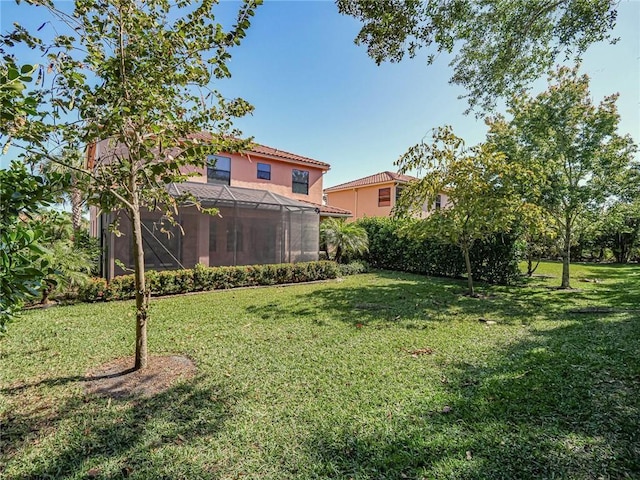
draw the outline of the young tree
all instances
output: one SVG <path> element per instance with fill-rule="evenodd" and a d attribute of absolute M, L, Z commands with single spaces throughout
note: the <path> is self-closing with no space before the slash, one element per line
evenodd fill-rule
<path fill-rule="evenodd" d="M 180 200 L 170 196 L 165 185 L 188 178 L 184 170 L 204 167 L 208 153 L 238 150 L 248 142 L 236 140 L 240 133 L 232 128 L 232 119 L 251 112 L 251 106 L 243 99 L 227 99 L 212 87 L 213 80 L 231 76 L 227 64 L 230 58 L 229 48 L 240 43 L 245 35 L 259 0 L 244 0 L 239 9 L 236 22 L 228 32 L 216 19 L 214 13 L 215 0 L 169 2 L 165 0 L 77 0 L 71 16 L 59 11 L 43 0 L 53 17 L 66 23 L 82 35 L 78 38 L 60 35 L 55 43 L 66 51 L 49 57 L 56 75 L 55 104 L 62 109 L 74 109 L 81 120 L 74 127 L 81 142 L 90 144 L 101 141 L 106 143 L 96 156 L 91 155 L 82 172 L 91 178 L 86 191 L 88 199 L 105 211 L 120 211 L 130 220 L 134 249 L 134 272 L 136 288 L 136 329 L 135 370 L 147 366 L 147 328 L 150 293 L 146 280 L 142 234 L 141 211 L 146 208 L 162 208 L 168 218 L 172 219 Z M 192 134 L 205 130 L 211 133 L 206 140 Z M 72 148 L 74 139 L 71 132 L 65 140 Z M 53 159 L 50 154 L 41 151 L 40 158 Z"/>
<path fill-rule="evenodd" d="M 396 215 L 419 215 L 425 202 L 429 205 L 434 205 L 437 195 L 445 191 L 449 202 L 446 207 L 435 211 L 423 221 L 418 222 L 411 233 L 420 237 L 433 236 L 443 238 L 460 247 L 464 256 L 467 273 L 468 294 L 475 295 L 470 256 L 471 247 L 475 241 L 482 240 L 495 233 L 509 231 L 517 219 L 525 210 L 525 205 L 515 187 L 517 180 L 529 174 L 517 165 L 510 164 L 504 155 L 487 144 L 482 144 L 466 149 L 462 139 L 454 134 L 450 127 L 440 127 L 433 132 L 433 144 L 421 143 L 411 148 L 397 162 L 401 174 L 417 169 L 420 179 L 410 183 L 405 187 L 396 207 Z"/>
<path fill-rule="evenodd" d="M 366 230 L 362 227 L 354 223 L 348 223 L 343 219 L 329 218 L 321 222 L 320 227 L 320 237 L 321 243 L 326 245 L 328 250 L 334 251 L 334 260 L 340 264 L 346 258 L 350 258 L 354 255 L 360 255 L 368 252 L 368 238 Z"/>
<path fill-rule="evenodd" d="M 630 165 L 635 146 L 629 136 L 622 137 L 617 133 L 619 118 L 616 106 L 617 95 L 608 96 L 598 105 L 594 105 L 589 92 L 589 80 L 586 75 L 578 76 L 578 66 L 573 69 L 562 67 L 550 75 L 550 88 L 534 97 L 524 94 L 514 97 L 508 111 L 512 118 L 508 122 L 502 115 L 489 120 L 490 131 L 489 140 L 508 155 L 512 163 L 521 164 L 540 173 L 528 180 L 539 185 L 535 197 L 530 198 L 551 217 L 558 236 L 562 242 L 563 269 L 561 287 L 570 289 L 570 252 L 576 220 L 590 204 L 603 203 L 606 198 L 618 190 L 621 178 Z"/>
<path fill-rule="evenodd" d="M 510 93 L 517 92 L 541 76 L 563 57 L 577 61 L 592 43 L 608 39 L 615 24 L 618 0 L 569 0 L 565 1 L 515 0 L 452 1 L 436 0 L 393 0 L 381 1 L 359 0 L 336 0 L 340 13 L 352 16 L 365 23 L 355 39 L 356 44 L 366 44 L 369 56 L 379 64 L 386 60 L 398 62 L 407 54 L 413 58 L 422 47 L 430 48 L 429 65 L 441 53 L 455 54 L 449 65 L 454 69 L 450 82 L 466 88 L 469 109 L 491 109 L 498 98 L 508 97 Z"/>

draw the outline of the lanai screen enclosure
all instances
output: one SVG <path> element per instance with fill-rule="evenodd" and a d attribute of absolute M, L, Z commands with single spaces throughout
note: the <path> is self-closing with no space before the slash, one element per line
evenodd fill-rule
<path fill-rule="evenodd" d="M 284 263 L 317 260 L 319 245 L 319 210 L 315 205 L 288 198 L 268 191 L 194 182 L 170 184 L 169 191 L 177 198 L 189 194 L 198 199 L 203 207 L 215 207 L 219 213 L 213 216 L 199 211 L 187 203 L 179 209 L 177 220 L 180 226 L 173 226 L 163 218 L 161 211 L 144 211 L 142 217 L 146 268 L 156 270 L 192 268 L 198 263 L 210 266 Z M 132 236 L 128 218 L 123 213 L 100 215 L 99 225 L 104 251 L 103 275 L 108 278 L 126 273 L 117 263 L 121 263 L 127 268 L 133 268 Z M 119 229 L 123 235 L 117 237 L 107 229 L 115 215 L 120 215 Z"/>

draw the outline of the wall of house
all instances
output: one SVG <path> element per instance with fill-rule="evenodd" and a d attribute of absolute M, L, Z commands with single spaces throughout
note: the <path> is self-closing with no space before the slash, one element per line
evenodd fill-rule
<path fill-rule="evenodd" d="M 353 221 L 360 218 L 367 217 L 384 217 L 390 215 L 392 208 L 395 204 L 395 187 L 393 182 L 389 182 L 380 184 L 358 187 L 352 189 L 326 193 L 327 199 L 327 203 L 336 207 L 346 209 L 351 211 L 353 216 L 346 221 Z M 386 206 L 379 206 L 379 190 L 383 188 L 391 188 L 391 198 L 390 205 Z"/>
<path fill-rule="evenodd" d="M 323 176 L 324 170 L 320 167 L 307 164 L 284 161 L 254 153 L 242 154 L 231 154 L 221 153 L 220 156 L 231 157 L 231 186 L 267 190 L 291 198 L 322 204 L 323 186 Z M 309 191 L 307 195 L 292 192 L 292 169 L 304 170 L 309 172 Z M 97 143 L 95 149 L 95 154 L 97 158 L 103 157 L 108 162 L 108 155 L 116 153 L 120 155 L 126 155 L 126 148 L 121 146 L 114 148 L 108 140 L 104 140 Z M 207 167 L 199 167 L 188 166 L 183 168 L 183 173 L 195 175 L 189 181 L 207 183 Z M 271 180 L 258 179 L 257 174 L 257 163 L 263 163 L 271 165 Z"/>
<path fill-rule="evenodd" d="M 429 205 L 426 201 L 422 206 L 422 210 L 420 218 L 426 218 L 430 215 L 435 211 L 435 205 L 433 204 Z M 447 208 L 449 205 L 449 199 L 447 195 L 443 193 L 440 194 L 441 197 L 440 208 Z"/>
<path fill-rule="evenodd" d="M 331 192 L 326 192 L 327 203 L 333 206 L 349 210 L 352 212 L 353 216 L 346 221 L 353 221 L 365 217 L 385 217 L 390 216 L 393 206 L 395 206 L 396 190 L 397 186 L 392 182 L 378 184 Z M 379 206 L 379 190 L 383 188 L 391 188 L 391 201 L 389 206 Z M 425 218 L 429 216 L 434 209 L 433 205 L 428 205 L 425 201 L 420 217 Z M 441 194 L 441 208 L 445 208 L 448 204 L 448 198 L 446 194 Z"/>
<path fill-rule="evenodd" d="M 335 207 L 351 211 L 352 215 L 347 221 L 354 221 L 358 212 L 357 207 L 356 196 L 354 190 L 342 190 L 344 191 L 331 192 L 326 193 L 327 204 Z"/>
<path fill-rule="evenodd" d="M 219 155 L 231 158 L 231 186 L 267 190 L 291 198 L 322 204 L 323 184 L 323 169 L 312 165 L 291 163 L 261 156 L 257 154 L 227 154 L 223 153 Z M 309 171 L 309 191 L 308 195 L 292 192 L 292 169 Z M 271 165 L 271 180 L 265 180 L 257 177 L 258 162 Z M 206 167 L 190 171 L 198 174 L 189 180 L 191 181 L 207 183 L 207 176 Z"/>

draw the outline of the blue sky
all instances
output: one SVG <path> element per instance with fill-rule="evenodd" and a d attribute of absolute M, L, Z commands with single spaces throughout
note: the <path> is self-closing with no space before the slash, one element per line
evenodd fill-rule
<path fill-rule="evenodd" d="M 254 114 L 238 121 L 236 125 L 258 142 L 330 163 L 332 167 L 323 180 L 326 187 L 385 170 L 394 170 L 393 162 L 412 145 L 419 141 L 434 127 L 449 124 L 470 144 L 482 141 L 486 131 L 483 121 L 463 114 L 467 102 L 456 98 L 465 91 L 448 83 L 451 73 L 446 56 L 439 58 L 434 65 L 427 66 L 424 56 L 394 64 L 388 63 L 378 66 L 367 56 L 365 47 L 352 43 L 361 25 L 356 20 L 339 14 L 333 1 L 268 1 L 258 9 L 248 33 L 241 46 L 234 49 L 230 67 L 232 78 L 221 82 L 217 87 L 227 97 L 242 96 L 255 106 Z M 591 92 L 596 100 L 615 92 L 620 92 L 621 132 L 630 134 L 640 143 L 640 1 L 624 0 L 619 5 L 618 24 L 613 34 L 622 38 L 616 45 L 600 44 L 590 47 L 581 69 L 592 77 Z M 13 1 L 0 0 L 1 28 L 6 31 L 14 20 L 36 29 L 43 21 L 36 10 L 23 5 L 16 7 Z M 239 5 L 234 1 L 224 1 L 219 7 L 222 18 L 228 18 Z"/>

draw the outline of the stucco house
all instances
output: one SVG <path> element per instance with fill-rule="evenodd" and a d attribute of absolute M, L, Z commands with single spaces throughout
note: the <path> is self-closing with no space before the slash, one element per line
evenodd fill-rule
<path fill-rule="evenodd" d="M 352 215 L 350 221 L 365 217 L 383 217 L 390 216 L 404 186 L 413 180 L 417 180 L 416 177 L 396 173 L 389 171 L 385 171 L 327 188 L 324 191 L 326 202 L 332 206 L 351 211 Z M 424 204 L 420 216 L 424 218 L 435 209 L 439 209 L 447 205 L 447 195 L 443 193 L 438 196 L 434 205 Z"/>
<path fill-rule="evenodd" d="M 330 168 L 330 164 L 260 144 L 253 144 L 250 150 L 239 153 L 221 153 L 209 156 L 207 166 L 195 171 L 189 181 L 168 185 L 169 192 L 178 198 L 187 193 L 197 198 L 204 207 L 215 207 L 219 213 L 214 216 L 200 212 L 193 206 L 185 205 L 179 209 L 178 220 L 180 227 L 174 227 L 163 221 L 161 211 L 143 211 L 142 218 L 146 268 L 157 270 L 194 267 L 198 263 L 208 266 L 282 263 L 318 260 L 319 223 L 321 216 L 349 217 L 349 210 L 323 204 L 323 176 Z M 119 225 L 121 236 L 116 236 L 107 229 L 120 212 L 101 212 L 91 209 L 91 233 L 100 238 L 103 248 L 103 276 L 109 278 L 126 272 L 121 267 L 131 268 L 133 264 L 132 243 L 129 221 L 123 218 Z M 100 141 L 89 152 L 96 159 L 108 154 L 109 144 Z"/>

